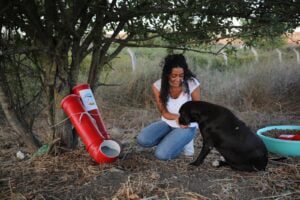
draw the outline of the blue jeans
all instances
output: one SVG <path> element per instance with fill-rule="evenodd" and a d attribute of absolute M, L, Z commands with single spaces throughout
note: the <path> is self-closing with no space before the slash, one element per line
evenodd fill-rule
<path fill-rule="evenodd" d="M 158 159 L 163 160 L 170 160 L 175 158 L 180 155 L 183 150 L 184 146 L 190 142 L 194 138 L 196 134 L 196 127 L 184 128 L 173 128 L 169 126 L 166 122 L 162 121 L 157 121 L 159 122 L 155 122 L 144 128 L 138 136 L 137 139 L 138 144 L 144 147 L 152 147 L 157 145 L 156 152 L 155 150 L 155 155 Z"/>

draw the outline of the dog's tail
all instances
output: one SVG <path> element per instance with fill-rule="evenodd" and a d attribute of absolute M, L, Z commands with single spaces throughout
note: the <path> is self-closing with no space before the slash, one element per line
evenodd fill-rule
<path fill-rule="evenodd" d="M 265 165 L 253 166 L 254 171 L 259 171 L 267 169 L 266 168 L 266 163 Z M 278 162 L 284 160 L 288 159 L 286 158 L 288 157 L 280 156 L 282 157 L 273 158 L 269 158 L 270 161 L 273 161 Z"/>

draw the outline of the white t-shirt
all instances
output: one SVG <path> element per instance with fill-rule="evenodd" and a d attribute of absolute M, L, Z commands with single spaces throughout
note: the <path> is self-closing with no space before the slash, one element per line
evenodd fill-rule
<path fill-rule="evenodd" d="M 171 113 L 175 114 L 179 114 L 179 110 L 182 105 L 188 101 L 191 101 L 192 99 L 191 94 L 200 84 L 200 83 L 197 79 L 192 77 L 192 78 L 188 80 L 188 83 L 190 94 L 185 93 L 184 91 L 175 99 L 169 96 L 169 98 L 166 106 L 168 111 Z M 161 119 L 166 122 L 169 126 L 176 128 L 179 128 L 179 126 L 175 120 L 171 120 L 167 119 L 162 116 Z M 153 84 L 160 92 L 161 86 L 161 79 L 160 79 L 153 83 L 155 84 Z M 198 127 L 197 123 L 191 123 L 189 127 Z"/>

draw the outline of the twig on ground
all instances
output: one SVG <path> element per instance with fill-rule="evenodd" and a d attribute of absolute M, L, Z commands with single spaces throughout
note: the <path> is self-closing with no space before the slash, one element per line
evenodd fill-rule
<path fill-rule="evenodd" d="M 147 200 L 158 199 L 158 196 L 156 194 L 155 196 L 147 197 L 140 199 L 143 200 Z"/>
<path fill-rule="evenodd" d="M 285 197 L 295 194 L 300 194 L 300 192 L 288 192 L 283 194 L 271 196 L 261 197 L 255 198 L 251 200 L 254 200 L 269 199 L 277 199 L 281 197 Z"/>
<path fill-rule="evenodd" d="M 11 184 L 11 179 L 9 177 L 8 182 L 8 183 L 11 195 L 13 194 L 13 192 Z"/>
<path fill-rule="evenodd" d="M 186 194 L 195 198 L 195 199 L 199 199 L 200 198 L 202 200 L 207 200 L 211 199 L 207 197 L 200 194 L 191 192 L 187 192 Z"/>

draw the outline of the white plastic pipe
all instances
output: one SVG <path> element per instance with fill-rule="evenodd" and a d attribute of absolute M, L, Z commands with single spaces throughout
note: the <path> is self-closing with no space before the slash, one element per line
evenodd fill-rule
<path fill-rule="evenodd" d="M 298 51 L 294 48 L 293 49 L 294 53 L 295 51 L 297 62 L 297 64 L 300 64 L 300 56 Z"/>
<path fill-rule="evenodd" d="M 282 53 L 279 49 L 275 49 L 278 54 L 278 58 L 280 63 L 282 63 Z"/>
<path fill-rule="evenodd" d="M 258 62 L 258 55 L 256 50 L 252 47 L 251 46 L 251 50 L 255 57 L 255 62 Z"/>
<path fill-rule="evenodd" d="M 136 57 L 134 52 L 129 48 L 127 48 L 127 50 L 131 58 L 132 67 L 132 71 L 135 71 L 136 69 Z"/>

